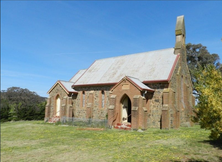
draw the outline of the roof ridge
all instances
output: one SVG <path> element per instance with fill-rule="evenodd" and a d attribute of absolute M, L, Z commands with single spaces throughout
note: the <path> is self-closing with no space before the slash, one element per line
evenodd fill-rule
<path fill-rule="evenodd" d="M 167 50 L 174 49 L 173 46 L 172 48 L 168 48 L 157 50 L 148 51 L 136 53 L 127 54 L 118 56 L 111 57 L 98 59 L 93 62 L 95 62 L 100 60 L 113 59 L 111 58 L 125 57 L 131 55 L 137 55 L 146 53 L 150 53 L 154 52 Z"/>

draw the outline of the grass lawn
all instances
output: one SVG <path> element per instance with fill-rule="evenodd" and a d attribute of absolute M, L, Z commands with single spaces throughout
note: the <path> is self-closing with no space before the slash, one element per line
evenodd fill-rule
<path fill-rule="evenodd" d="M 196 126 L 188 128 L 183 127 L 178 130 L 169 130 L 149 129 L 143 132 L 131 131 L 110 130 L 98 131 L 77 129 L 78 127 L 47 124 L 41 121 L 21 121 L 17 122 L 11 122 L 1 123 L 1 162 L 11 161 L 15 162 L 20 161 L 41 161 L 45 162 L 76 161 L 93 161 L 98 162 L 105 161 L 135 161 L 139 162 L 146 161 L 161 161 L 165 162 L 174 161 L 207 161 L 211 162 L 218 161 L 222 161 L 222 145 L 216 142 L 210 141 L 208 137 L 210 132 L 199 128 L 199 126 Z"/>

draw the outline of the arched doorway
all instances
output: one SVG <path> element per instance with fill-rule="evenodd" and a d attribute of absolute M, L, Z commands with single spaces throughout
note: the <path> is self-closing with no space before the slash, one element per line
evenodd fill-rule
<path fill-rule="evenodd" d="M 61 102 L 59 95 L 56 97 L 56 114 L 55 112 L 56 116 L 60 116 L 60 104 L 61 106 L 60 102 Z"/>
<path fill-rule="evenodd" d="M 131 123 L 131 103 L 130 98 L 126 95 L 124 95 L 121 100 L 121 119 L 122 123 Z"/>

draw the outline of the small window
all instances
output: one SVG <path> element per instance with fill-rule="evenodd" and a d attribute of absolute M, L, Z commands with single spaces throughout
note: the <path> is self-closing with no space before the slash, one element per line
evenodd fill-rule
<path fill-rule="evenodd" d="M 83 91 L 82 94 L 82 107 L 85 107 L 85 91 Z"/>
<path fill-rule="evenodd" d="M 105 104 L 105 94 L 103 90 L 101 92 L 101 107 L 104 108 Z"/>

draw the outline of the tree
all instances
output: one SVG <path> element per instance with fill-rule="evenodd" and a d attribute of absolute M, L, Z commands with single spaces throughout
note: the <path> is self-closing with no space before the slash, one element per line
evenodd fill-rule
<path fill-rule="evenodd" d="M 199 121 L 201 128 L 204 128 L 210 130 L 211 132 L 210 138 L 215 139 L 221 139 L 222 141 L 222 86 L 221 88 L 222 82 L 222 75 L 220 71 L 213 65 L 208 65 L 204 68 L 200 67 L 194 74 L 194 75 L 196 79 L 195 86 L 197 93 L 198 104 L 196 106 L 196 114 L 195 121 Z"/>
<path fill-rule="evenodd" d="M 1 121 L 14 120 L 37 120 L 44 119 L 44 113 L 46 102 L 45 98 L 41 97 L 34 92 L 29 91 L 28 89 L 24 89 L 19 87 L 11 87 L 6 90 L 8 91 L 1 91 L 1 107 L 0 111 L 1 117 Z"/>
<path fill-rule="evenodd" d="M 10 109 L 9 104 L 7 99 L 1 97 L 0 110 L 0 117 L 1 121 L 8 121 Z"/>
<path fill-rule="evenodd" d="M 219 61 L 220 59 L 218 54 L 210 54 L 208 50 L 207 51 L 207 47 L 202 45 L 203 44 L 194 44 L 188 43 L 186 46 L 187 57 L 187 61 L 188 67 L 190 71 L 193 84 L 195 83 L 196 79 L 194 75 L 195 71 L 208 65 L 213 65 L 222 72 L 222 66 Z"/>

